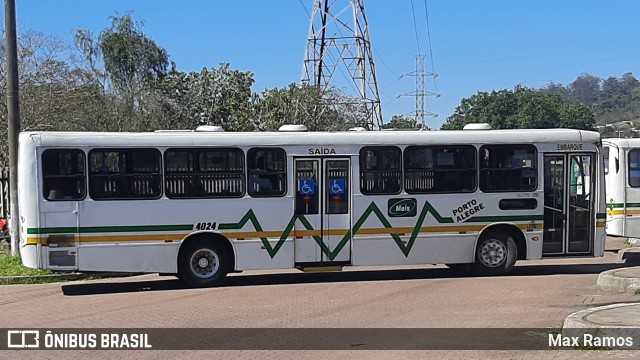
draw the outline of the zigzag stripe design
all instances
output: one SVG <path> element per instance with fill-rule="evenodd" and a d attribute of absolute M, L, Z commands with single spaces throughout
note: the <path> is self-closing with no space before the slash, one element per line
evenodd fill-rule
<path fill-rule="evenodd" d="M 352 236 L 356 234 L 364 223 L 372 213 L 375 214 L 383 226 L 387 229 L 392 229 L 393 227 L 375 203 L 371 203 L 356 222 L 351 231 L 346 233 L 333 250 L 330 249 L 320 236 L 312 236 L 323 252 L 329 260 L 333 260 L 350 240 Z M 428 201 L 426 201 L 414 227 L 410 238 L 406 245 L 403 242 L 398 234 L 392 233 L 390 235 L 403 253 L 407 258 L 419 233 L 423 223 L 428 213 L 431 213 L 439 223 L 454 223 L 453 219 L 449 217 L 442 217 Z M 293 229 L 296 221 L 300 221 L 306 230 L 315 230 L 308 220 L 304 215 L 294 215 L 289 222 L 279 239 L 273 247 L 265 236 L 260 238 L 271 259 L 275 256 Z M 254 228 L 258 233 L 264 231 L 251 208 L 238 223 L 227 223 L 218 225 L 220 230 L 237 230 L 241 229 L 250 221 Z"/>

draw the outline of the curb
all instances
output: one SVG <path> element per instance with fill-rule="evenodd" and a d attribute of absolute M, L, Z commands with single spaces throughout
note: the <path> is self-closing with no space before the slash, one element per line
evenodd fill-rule
<path fill-rule="evenodd" d="M 640 288 L 640 266 L 631 267 L 608 270 L 599 274 L 596 285 L 598 289 L 605 291 L 609 291 L 625 293 L 633 293 Z"/>
<path fill-rule="evenodd" d="M 599 338 L 610 337 L 617 339 L 627 337 L 637 339 L 639 333 L 640 317 L 635 314 L 640 314 L 640 303 L 625 303 L 621 304 L 615 304 L 593 308 L 576 312 L 566 317 L 563 324 L 562 333 L 563 336 L 572 337 L 578 336 L 584 339 L 586 334 Z M 640 349 L 640 343 L 635 340 L 631 346 L 624 345 L 622 348 L 627 349 Z"/>
<path fill-rule="evenodd" d="M 628 238 L 628 242 L 631 246 L 635 246 L 640 247 L 640 238 Z"/>
<path fill-rule="evenodd" d="M 623 262 L 630 265 L 635 264 L 640 264 L 640 247 L 633 247 L 629 248 L 625 248 L 618 251 L 617 258 L 619 262 Z"/>
<path fill-rule="evenodd" d="M 142 275 L 146 273 L 131 273 L 98 272 L 94 273 L 66 273 L 42 275 L 24 276 L 0 276 L 0 285 L 17 284 L 30 284 L 34 282 L 45 280 L 51 280 L 50 282 L 57 282 L 53 280 L 66 281 L 80 280 L 87 279 L 106 278 L 125 277 Z"/>

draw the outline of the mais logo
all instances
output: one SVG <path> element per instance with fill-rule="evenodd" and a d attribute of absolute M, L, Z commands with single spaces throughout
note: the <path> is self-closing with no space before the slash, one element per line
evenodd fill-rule
<path fill-rule="evenodd" d="M 417 203 L 416 199 L 412 198 L 399 198 L 395 199 L 388 199 L 388 215 L 391 217 L 415 217 L 417 213 Z"/>

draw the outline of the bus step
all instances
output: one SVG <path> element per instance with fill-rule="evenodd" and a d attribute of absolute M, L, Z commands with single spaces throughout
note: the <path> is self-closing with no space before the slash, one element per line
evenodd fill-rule
<path fill-rule="evenodd" d="M 303 267 L 299 267 L 300 270 L 304 272 L 333 272 L 342 271 L 343 267 L 338 265 L 339 266 L 315 266 Z"/>

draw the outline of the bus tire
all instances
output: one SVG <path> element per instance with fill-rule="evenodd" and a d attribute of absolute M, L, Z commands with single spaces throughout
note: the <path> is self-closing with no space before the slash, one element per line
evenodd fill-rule
<path fill-rule="evenodd" d="M 181 251 L 179 259 L 178 278 L 192 287 L 206 287 L 218 285 L 224 280 L 228 271 L 230 259 L 222 245 L 214 241 L 196 241 L 185 244 L 186 248 Z"/>
<path fill-rule="evenodd" d="M 517 247 L 513 239 L 505 232 L 497 230 L 493 230 L 482 236 L 477 246 L 475 253 L 475 262 L 473 267 L 476 273 L 484 275 L 503 275 L 510 272 L 515 264 L 517 257 Z"/>

